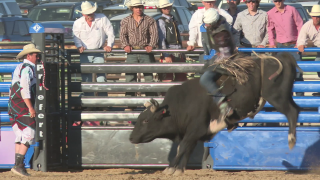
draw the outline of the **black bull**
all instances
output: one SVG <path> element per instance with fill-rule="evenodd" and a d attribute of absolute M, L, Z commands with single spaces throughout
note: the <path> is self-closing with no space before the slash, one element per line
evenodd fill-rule
<path fill-rule="evenodd" d="M 135 144 L 140 143 L 146 143 L 158 138 L 166 138 L 172 140 L 179 140 L 179 144 L 176 157 L 169 163 L 169 167 L 163 172 L 169 175 L 173 173 L 177 175 L 183 172 L 190 156 L 198 140 L 205 141 L 212 139 L 214 135 L 218 132 L 213 130 L 217 124 L 216 120 L 220 113 L 219 109 L 207 92 L 199 83 L 199 79 L 194 79 L 185 82 L 180 86 L 173 86 L 168 90 L 163 102 L 159 105 L 154 99 L 146 104 L 147 109 L 140 114 L 133 130 L 130 136 L 130 141 Z M 229 123 L 233 123 L 247 117 L 248 113 L 253 112 L 257 109 L 262 92 L 262 97 L 287 117 L 289 124 L 289 132 L 288 139 L 290 148 L 294 147 L 296 140 L 296 125 L 299 112 L 299 108 L 292 99 L 292 90 L 295 77 L 297 64 L 294 58 L 289 53 L 281 53 L 276 56 L 281 62 L 283 69 L 280 74 L 274 77 L 270 81 L 270 76 L 274 75 L 275 71 L 279 69 L 279 63 L 273 59 L 265 59 L 263 64 L 264 70 L 262 74 L 261 69 L 261 59 L 257 59 L 254 67 L 248 69 L 249 75 L 249 79 L 245 84 L 241 85 L 232 77 L 225 81 L 224 85 L 221 91 L 227 95 L 228 103 L 234 110 L 234 114 L 226 120 Z"/>

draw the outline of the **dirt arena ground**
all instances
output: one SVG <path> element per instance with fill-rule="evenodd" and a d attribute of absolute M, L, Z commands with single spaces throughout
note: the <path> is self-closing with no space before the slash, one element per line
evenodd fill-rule
<path fill-rule="evenodd" d="M 320 171 L 314 171 L 306 173 L 295 173 L 283 171 L 239 171 L 235 172 L 225 171 L 217 171 L 205 169 L 201 170 L 187 170 L 184 175 L 176 177 L 162 174 L 162 170 L 155 170 L 121 169 L 97 169 L 93 170 L 71 170 L 67 172 L 38 172 L 31 170 L 27 170 L 33 177 L 26 178 L 22 178 L 13 174 L 13 173 L 9 171 L 0 171 L 0 180 L 22 179 L 43 180 L 102 180 L 106 179 L 119 180 L 165 180 L 169 179 L 176 180 L 210 180 L 214 179 L 225 180 L 249 180 L 253 179 L 270 180 L 302 180 L 306 179 L 311 180 L 320 179 Z"/>

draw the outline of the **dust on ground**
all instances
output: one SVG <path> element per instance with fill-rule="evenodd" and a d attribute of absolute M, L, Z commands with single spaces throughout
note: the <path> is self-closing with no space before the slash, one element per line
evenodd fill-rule
<path fill-rule="evenodd" d="M 184 174 L 185 175 L 177 176 L 166 175 L 162 174 L 162 170 L 130 169 L 99 169 L 71 170 L 63 172 L 64 171 L 46 172 L 41 172 L 28 169 L 28 172 L 32 175 L 27 178 L 18 176 L 14 174 L 9 170 L 4 170 L 0 171 L 0 180 L 22 179 L 43 180 L 103 180 L 107 179 L 118 180 L 165 180 L 169 179 L 176 180 L 210 180 L 214 179 L 225 180 L 239 180 L 237 179 L 246 180 L 256 179 L 271 180 L 283 180 L 288 179 L 292 180 L 315 179 L 320 179 L 320 170 L 315 170 L 311 172 L 299 172 L 277 171 L 215 171 L 210 169 L 190 170 L 186 170 Z"/>

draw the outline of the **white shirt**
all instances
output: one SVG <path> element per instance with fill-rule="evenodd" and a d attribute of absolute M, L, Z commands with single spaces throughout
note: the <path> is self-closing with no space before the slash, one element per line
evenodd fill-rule
<path fill-rule="evenodd" d="M 20 82 L 20 87 L 22 87 L 21 92 L 22 99 L 31 99 L 31 86 L 35 84 L 36 84 L 37 78 L 36 80 L 35 64 L 30 61 L 26 59 L 24 59 L 23 63 L 19 64 L 16 68 L 13 74 L 12 82 L 11 85 L 13 85 L 15 84 L 13 83 Z M 31 69 L 30 66 L 25 67 L 21 72 L 22 65 L 25 63 L 30 64 L 32 68 Z M 20 71 L 21 73 L 21 78 L 20 75 Z"/>
<path fill-rule="evenodd" d="M 307 40 L 309 39 L 313 42 L 315 46 L 320 47 L 320 29 L 317 30 L 313 23 L 313 20 L 309 20 L 311 21 L 306 22 L 302 27 L 299 33 L 297 41 L 297 45 L 305 45 L 307 44 Z"/>
<path fill-rule="evenodd" d="M 104 46 L 106 38 L 106 36 L 108 37 L 107 42 L 107 46 L 113 47 L 115 37 L 112 25 L 107 17 L 103 14 L 95 14 L 95 18 L 90 27 L 86 21 L 84 16 L 76 20 L 73 25 L 74 41 L 75 44 L 78 48 L 82 46 L 86 49 L 98 49 Z"/>
<path fill-rule="evenodd" d="M 203 46 L 202 43 L 200 29 L 200 27 L 203 23 L 203 19 L 205 10 L 204 8 L 198 10 L 193 14 L 189 24 L 189 41 L 187 42 L 188 46 L 194 46 L 195 42 L 196 43 L 201 47 Z M 228 23 L 228 24 L 232 25 L 233 21 L 233 19 L 231 15 L 226 11 L 222 9 L 217 9 L 219 14 L 225 18 Z"/>

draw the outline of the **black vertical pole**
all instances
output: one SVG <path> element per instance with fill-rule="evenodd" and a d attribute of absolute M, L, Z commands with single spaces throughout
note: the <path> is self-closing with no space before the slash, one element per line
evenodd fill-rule
<path fill-rule="evenodd" d="M 46 172 L 47 170 L 47 133 L 46 108 L 45 110 L 46 104 L 46 91 L 42 86 L 44 75 L 44 70 L 46 66 L 45 42 L 45 34 L 43 33 L 34 33 L 36 34 L 32 34 L 32 42 L 36 45 L 36 49 L 37 48 L 43 52 L 45 52 L 41 54 L 41 60 L 43 63 L 37 63 L 36 68 L 37 81 L 36 98 L 35 104 L 36 116 L 36 133 L 35 138 L 37 143 L 38 142 L 39 143 L 39 147 L 38 152 L 35 152 L 36 158 L 34 158 L 33 166 L 32 168 L 36 170 L 40 170 Z"/>

